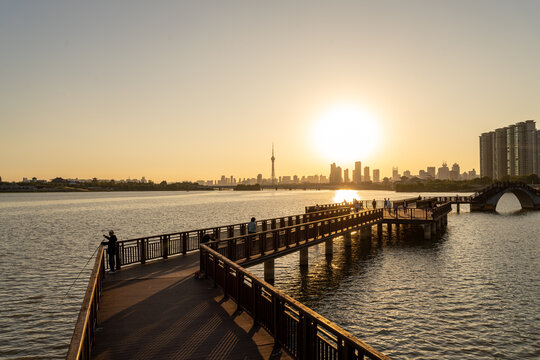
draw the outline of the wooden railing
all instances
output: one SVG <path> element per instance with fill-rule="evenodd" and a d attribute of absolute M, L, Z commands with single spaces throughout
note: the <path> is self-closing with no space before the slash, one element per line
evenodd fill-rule
<path fill-rule="evenodd" d="M 437 206 L 432 210 L 431 215 L 432 219 L 435 219 L 444 214 L 446 214 L 450 212 L 452 208 L 451 206 L 451 202 L 447 202 Z"/>
<path fill-rule="evenodd" d="M 309 206 L 305 207 L 305 210 L 306 214 L 320 211 L 327 210 L 345 208 L 352 208 L 353 204 L 354 203 L 350 202 L 344 201 L 345 202 L 320 205 Z"/>
<path fill-rule="evenodd" d="M 226 239 L 241 235 L 247 234 L 247 223 L 240 223 L 231 225 L 221 226 L 166 234 L 156 235 L 120 241 L 117 242 L 116 261 L 116 266 L 118 270 L 123 266 L 138 263 L 144 264 L 147 261 L 162 258 L 166 259 L 169 255 L 184 254 L 190 251 L 198 250 L 200 242 L 205 234 L 214 234 L 217 239 Z M 257 222 L 257 230 L 264 232 L 268 231 L 316 221 L 322 219 L 334 217 L 350 213 L 350 209 L 346 207 L 332 208 L 313 213 L 295 215 L 261 220 Z M 106 262 L 106 268 L 108 269 L 108 262 Z"/>
<path fill-rule="evenodd" d="M 390 359 L 383 354 L 315 312 L 249 272 L 223 255 L 215 251 L 205 244 L 201 244 L 201 261 L 207 269 L 207 276 L 223 289 L 225 296 L 235 300 L 238 308 L 245 311 L 252 316 L 255 322 L 267 330 L 283 348 L 296 359 L 334 359 L 338 360 L 345 359 Z"/>
<path fill-rule="evenodd" d="M 243 235 L 225 240 L 219 240 L 209 243 L 211 247 L 222 255 L 233 261 L 237 262 L 241 261 L 245 262 L 257 258 L 261 259 L 265 256 L 270 254 L 274 255 L 280 251 L 288 250 L 289 248 L 307 244 L 311 242 L 318 241 L 331 236 L 336 236 L 344 232 L 367 225 L 374 224 L 383 218 L 383 209 L 372 210 L 329 218 L 254 234 Z"/>
<path fill-rule="evenodd" d="M 91 352 L 95 337 L 95 332 L 96 328 L 99 303 L 102 291 L 102 284 L 105 270 L 104 263 L 104 250 L 102 245 L 98 250 L 96 258 L 84 299 L 81 307 L 68 352 L 66 358 L 68 360 L 87 360 L 91 359 Z"/>

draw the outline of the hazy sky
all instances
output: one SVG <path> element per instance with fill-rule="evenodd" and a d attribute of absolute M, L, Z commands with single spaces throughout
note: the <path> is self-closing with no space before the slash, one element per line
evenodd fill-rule
<path fill-rule="evenodd" d="M 270 176 L 272 141 L 275 145 L 276 175 L 328 175 L 330 162 L 352 169 L 352 157 L 390 176 L 392 165 L 416 173 L 422 167 L 458 162 L 463 170 L 479 169 L 479 133 L 528 119 L 540 120 L 540 1 L 209 1 L 1 1 L 0 6 L 0 174 L 3 180 L 19 180 L 23 177 L 134 178 L 175 181 L 217 178 L 222 175 L 240 177 Z M 370 114 L 370 120 L 380 131 L 370 143 L 371 155 L 364 155 L 366 137 L 353 131 L 330 131 L 326 148 L 359 142 L 357 147 L 325 153 L 320 149 L 314 129 L 321 116 L 345 105 Z"/>

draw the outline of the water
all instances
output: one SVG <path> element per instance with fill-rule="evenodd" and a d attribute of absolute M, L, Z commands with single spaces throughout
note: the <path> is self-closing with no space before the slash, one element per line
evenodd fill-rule
<path fill-rule="evenodd" d="M 500 201 L 497 214 L 469 213 L 449 214 L 447 232 L 441 239 L 426 241 L 403 236 L 382 242 L 354 240 L 352 251 L 345 251 L 339 238 L 335 241 L 333 258 L 327 259 L 321 246 L 310 247 L 309 268 L 300 271 L 297 253 L 276 260 L 276 286 L 386 354 L 397 359 L 448 359 L 457 357 L 464 359 L 540 359 L 540 268 L 538 256 L 540 213 L 520 212 L 517 200 L 511 195 L 505 195 Z M 330 191 L 289 191 L 225 192 L 169 192 L 0 194 L 0 270 L 2 274 L 0 285 L 0 359 L 43 359 L 64 358 L 87 284 L 92 261 L 75 281 L 107 230 L 114 229 L 120 240 L 129 238 L 247 221 L 252 215 L 259 219 L 302 213 L 306 205 L 323 204 L 350 198 L 351 193 Z M 358 191 L 355 196 L 367 200 L 388 197 L 395 199 L 418 195 L 375 191 Z M 262 277 L 262 265 L 249 270 Z"/>

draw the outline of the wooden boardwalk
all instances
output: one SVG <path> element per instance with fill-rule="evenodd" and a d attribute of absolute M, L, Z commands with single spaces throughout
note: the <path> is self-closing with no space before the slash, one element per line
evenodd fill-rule
<path fill-rule="evenodd" d="M 290 359 L 287 353 L 275 347 L 273 338 L 262 328 L 254 324 L 250 316 L 243 313 L 236 313 L 236 302 L 224 299 L 222 289 L 213 287 L 213 282 L 201 279 L 195 279 L 193 275 L 199 268 L 199 252 L 188 255 L 181 256 L 144 265 L 136 265 L 112 274 L 107 273 L 103 286 L 103 296 L 100 304 L 93 359 Z"/>

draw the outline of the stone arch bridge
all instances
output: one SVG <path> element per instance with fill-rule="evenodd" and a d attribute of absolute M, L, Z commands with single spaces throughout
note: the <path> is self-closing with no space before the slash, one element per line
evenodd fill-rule
<path fill-rule="evenodd" d="M 514 194 L 520 202 L 522 209 L 529 210 L 540 210 L 540 190 L 534 188 L 524 183 L 518 182 L 497 182 L 483 189 L 470 198 L 470 206 L 471 211 L 495 211 L 499 200 L 505 193 L 510 192 Z"/>

